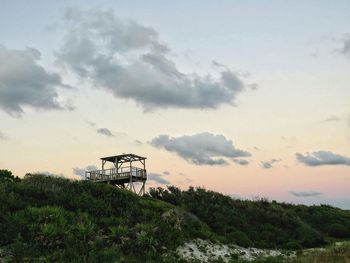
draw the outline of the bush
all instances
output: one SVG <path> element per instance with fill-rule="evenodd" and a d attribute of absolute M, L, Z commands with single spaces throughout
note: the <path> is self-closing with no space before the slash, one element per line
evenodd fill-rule
<path fill-rule="evenodd" d="M 117 189 L 109 185 L 96 184 L 83 181 L 72 181 L 62 178 L 57 178 L 34 174 L 27 174 L 23 180 L 12 180 L 0 184 L 0 232 L 0 245 L 6 245 L 14 260 L 18 262 L 26 261 L 71 262 L 155 262 L 165 250 L 174 250 L 186 240 L 207 235 L 208 228 L 197 219 L 179 208 L 175 208 L 170 204 L 147 197 L 139 197 L 127 191 Z M 167 219 L 163 216 L 168 213 L 172 215 Z"/>
<path fill-rule="evenodd" d="M 12 172 L 8 170 L 1 170 L 0 168 L 0 183 L 3 182 L 8 182 L 17 181 L 20 179 L 17 177 L 13 176 Z"/>
<path fill-rule="evenodd" d="M 192 213 L 209 226 L 210 230 L 216 234 L 216 238 L 224 242 L 234 242 L 242 246 L 253 246 L 263 248 L 294 248 L 299 249 L 301 245 L 304 248 L 319 246 L 325 244 L 325 239 L 328 234 L 339 237 L 350 237 L 349 231 L 344 231 L 345 228 L 350 229 L 350 212 L 324 205 L 307 207 L 302 205 L 298 205 L 280 204 L 275 201 L 270 202 L 267 198 L 260 198 L 255 201 L 233 199 L 222 194 L 200 188 L 196 188 L 190 187 L 187 191 L 183 191 L 171 185 L 168 189 L 156 188 L 150 190 L 149 195 L 155 198 L 181 206 Z M 338 223 L 331 232 L 328 225 Z"/>
<path fill-rule="evenodd" d="M 337 223 L 329 226 L 328 234 L 332 237 L 339 238 L 346 238 L 350 236 L 350 229 L 343 225 L 338 223 Z"/>

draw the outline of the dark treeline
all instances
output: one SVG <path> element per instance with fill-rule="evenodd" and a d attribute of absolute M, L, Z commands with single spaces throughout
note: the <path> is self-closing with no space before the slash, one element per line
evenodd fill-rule
<path fill-rule="evenodd" d="M 182 262 L 175 254 L 176 248 L 185 242 L 197 238 L 236 244 L 249 247 L 295 249 L 324 245 L 330 239 L 350 238 L 350 212 L 328 206 L 299 206 L 270 202 L 266 200 L 252 201 L 234 200 L 227 196 L 200 188 L 189 188 L 186 192 L 174 187 L 151 189 L 147 196 L 140 197 L 130 192 L 118 189 L 109 185 L 67 179 L 34 174 L 28 174 L 22 179 L 13 176 L 10 171 L 0 170 L 0 257 L 6 258 L 13 262 L 164 262 Z"/>
<path fill-rule="evenodd" d="M 190 187 L 187 191 L 181 191 L 178 187 L 170 186 L 166 189 L 160 188 L 150 189 L 149 194 L 152 197 L 181 207 L 197 216 L 202 221 L 206 223 L 212 231 L 219 235 L 222 242 L 232 242 L 245 247 L 252 246 L 262 248 L 276 248 L 297 249 L 313 247 L 324 245 L 329 238 L 350 238 L 350 212 L 326 205 L 316 206 L 295 205 L 282 203 L 278 203 L 275 201 L 270 202 L 264 198 L 254 201 L 234 199 L 219 193 L 199 188 Z"/>
<path fill-rule="evenodd" d="M 24 179 L 14 178 L 9 171 L 0 170 L 0 249 L 4 254 L 3 249 L 8 252 L 8 257 L 15 262 L 133 262 L 179 262 L 170 254 L 159 258 L 167 251 L 173 251 L 186 240 L 198 237 L 208 238 L 210 232 L 207 226 L 170 204 L 147 197 L 139 197 L 130 192 L 117 189 L 109 185 L 92 183 L 85 181 L 74 181 L 41 175 L 27 174 Z"/>

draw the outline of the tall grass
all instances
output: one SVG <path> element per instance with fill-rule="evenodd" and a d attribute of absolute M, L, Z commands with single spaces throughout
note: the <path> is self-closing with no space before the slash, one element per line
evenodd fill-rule
<path fill-rule="evenodd" d="M 301 255 L 293 259 L 288 260 L 287 262 L 290 263 L 350 263 L 350 242 L 344 242 L 346 243 L 336 244 L 323 250 L 317 249 L 313 249 L 307 250 Z"/>

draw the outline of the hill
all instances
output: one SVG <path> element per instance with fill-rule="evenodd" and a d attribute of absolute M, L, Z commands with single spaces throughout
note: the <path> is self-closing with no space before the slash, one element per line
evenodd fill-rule
<path fill-rule="evenodd" d="M 150 190 L 150 196 L 163 201 L 179 206 L 195 215 L 209 226 L 211 230 L 220 236 L 220 240 L 224 242 L 232 242 L 242 246 L 252 246 L 262 248 L 276 248 L 297 249 L 321 246 L 326 244 L 327 240 L 334 238 L 350 238 L 350 211 L 347 211 L 327 205 L 314 206 L 296 205 L 281 203 L 274 201 L 270 202 L 265 198 L 255 201 L 235 199 L 219 193 L 199 188 L 190 187 L 187 191 L 183 191 L 173 186 L 171 186 L 166 189 L 159 188 Z"/>
<path fill-rule="evenodd" d="M 120 190 L 108 185 L 91 183 L 86 181 L 73 181 L 66 179 L 34 174 L 27 174 L 24 179 L 16 178 L 2 170 L 0 179 L 0 260 L 15 262 L 189 262 L 179 256 L 179 247 L 189 246 L 194 241 L 204 244 L 220 244 L 231 248 L 231 251 L 241 251 L 232 243 L 245 247 L 284 249 L 297 249 L 325 245 L 329 240 L 350 238 L 350 212 L 328 206 L 297 206 L 264 200 L 252 201 L 234 200 L 227 196 L 200 188 L 190 188 L 186 192 L 174 187 L 151 189 L 150 194 L 141 198 L 127 191 Z M 239 257 L 231 253 L 232 260 Z"/>

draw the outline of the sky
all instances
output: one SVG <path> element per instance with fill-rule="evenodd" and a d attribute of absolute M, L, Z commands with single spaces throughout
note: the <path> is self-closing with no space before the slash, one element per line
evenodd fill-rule
<path fill-rule="evenodd" d="M 0 169 L 8 169 L 22 178 L 26 173 L 41 172 L 81 180 L 85 170 L 99 169 L 101 165 L 99 158 L 124 153 L 133 153 L 147 157 L 148 187 L 164 186 L 170 184 L 186 189 L 190 186 L 202 187 L 244 199 L 262 197 L 285 202 L 305 204 L 328 204 L 350 210 L 350 1 L 270 1 L 88 1 L 1 1 L 0 17 Z"/>

